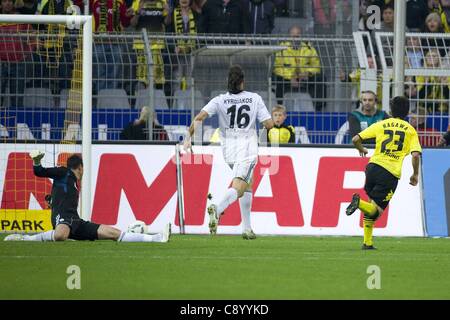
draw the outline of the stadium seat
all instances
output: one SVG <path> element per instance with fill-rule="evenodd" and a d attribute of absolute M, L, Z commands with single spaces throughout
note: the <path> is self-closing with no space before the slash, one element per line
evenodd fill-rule
<path fill-rule="evenodd" d="M 54 98 L 52 93 L 49 88 L 24 88 L 24 99 L 23 104 L 25 108 L 32 108 L 41 107 L 54 108 Z"/>
<path fill-rule="evenodd" d="M 347 120 L 340 128 L 337 133 L 336 137 L 335 138 L 335 144 L 343 144 L 344 139 L 348 132 L 349 128 L 349 123 Z"/>
<path fill-rule="evenodd" d="M 188 89 L 190 90 L 176 90 L 174 94 L 174 100 L 173 109 L 191 109 L 192 107 L 192 89 Z M 198 90 L 194 90 L 194 109 L 198 110 L 199 109 L 203 108 L 204 104 L 205 105 L 202 93 Z"/>
<path fill-rule="evenodd" d="M 106 124 L 98 124 L 98 140 L 100 141 L 104 141 L 108 140 L 107 137 L 108 125 Z"/>
<path fill-rule="evenodd" d="M 62 89 L 60 92 L 59 99 L 59 103 L 58 107 L 61 108 L 65 108 L 67 107 L 67 103 L 69 98 L 69 89 Z"/>
<path fill-rule="evenodd" d="M 310 144 L 310 140 L 309 139 L 308 134 L 305 127 L 301 126 L 297 127 L 294 127 L 295 133 L 296 138 L 295 139 L 296 143 L 306 144 Z"/>
<path fill-rule="evenodd" d="M 67 108 L 70 102 L 74 101 L 77 105 L 78 106 L 76 107 L 81 106 L 82 100 L 82 96 L 81 92 L 78 92 L 74 90 L 64 89 L 60 91 L 59 99 L 59 103 L 58 107 L 61 108 Z"/>
<path fill-rule="evenodd" d="M 311 97 L 309 93 L 303 93 L 301 92 L 297 93 L 293 93 L 289 92 L 284 95 L 284 106 L 286 107 L 287 111 L 308 112 L 314 112 L 315 110 L 313 102 Z"/>
<path fill-rule="evenodd" d="M 17 123 L 17 139 L 20 140 L 33 140 L 35 139 L 27 124 L 25 123 Z"/>
<path fill-rule="evenodd" d="M 184 126 L 171 125 L 167 125 L 163 128 L 167 131 L 169 138 L 170 141 L 175 141 L 179 142 L 183 141 L 187 133 L 188 127 Z"/>
<path fill-rule="evenodd" d="M 136 96 L 135 109 L 140 109 L 144 106 L 149 106 L 150 90 L 148 89 L 140 89 L 136 91 Z M 154 94 L 154 99 L 155 109 L 169 109 L 167 101 L 167 98 L 163 90 L 158 89 L 154 89 L 156 90 L 153 90 Z"/>
<path fill-rule="evenodd" d="M 131 108 L 127 93 L 124 89 L 103 89 L 98 92 L 97 108 L 120 109 Z"/>
<path fill-rule="evenodd" d="M 8 138 L 9 136 L 9 134 L 7 130 L 4 126 L 0 124 L 0 138 Z"/>
<path fill-rule="evenodd" d="M 214 134 L 215 128 L 212 128 L 214 127 L 208 125 L 204 125 L 203 128 L 203 142 L 209 142 L 213 134 Z"/>
<path fill-rule="evenodd" d="M 273 106 L 274 106 L 277 104 L 277 100 L 274 92 L 271 91 L 270 94 L 271 101 L 269 104 L 269 92 L 267 91 L 256 91 L 256 93 L 260 95 L 262 98 L 266 106 L 269 111 L 270 112 Z"/>
<path fill-rule="evenodd" d="M 64 137 L 64 140 L 68 141 L 72 141 L 81 140 L 81 134 L 80 125 L 78 124 L 69 124 L 67 131 Z"/>
<path fill-rule="evenodd" d="M 50 140 L 51 124 L 49 123 L 42 123 L 41 126 L 41 139 L 44 140 Z"/>

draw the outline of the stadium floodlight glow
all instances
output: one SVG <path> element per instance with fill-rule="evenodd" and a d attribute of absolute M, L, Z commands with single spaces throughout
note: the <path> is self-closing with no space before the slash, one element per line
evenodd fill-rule
<path fill-rule="evenodd" d="M 81 15 L 18 15 L 13 14 L 9 15 L 0 15 L 0 23 L 45 24 L 65 24 L 68 29 L 83 28 L 83 32 L 82 63 L 83 67 L 82 74 L 82 151 L 84 170 L 82 182 L 82 195 L 81 218 L 89 220 L 91 215 L 91 150 L 92 118 L 92 50 L 93 39 L 92 28 L 92 17 Z M 73 12 L 77 12 L 75 7 Z"/>

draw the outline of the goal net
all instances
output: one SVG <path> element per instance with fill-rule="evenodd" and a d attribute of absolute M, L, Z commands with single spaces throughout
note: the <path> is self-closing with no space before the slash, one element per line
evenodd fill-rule
<path fill-rule="evenodd" d="M 84 165 L 84 176 L 81 188 L 80 213 L 82 217 L 88 219 L 90 215 L 90 166 L 91 124 L 92 30 L 91 17 L 76 15 L 0 15 L 0 58 L 1 68 L 0 143 L 0 232 L 39 232 L 51 229 L 50 210 L 51 179 L 34 177 L 32 160 L 29 155 L 30 150 L 38 149 L 46 153 L 41 163 L 47 167 L 65 165 L 68 157 L 74 153 L 82 154 Z"/>

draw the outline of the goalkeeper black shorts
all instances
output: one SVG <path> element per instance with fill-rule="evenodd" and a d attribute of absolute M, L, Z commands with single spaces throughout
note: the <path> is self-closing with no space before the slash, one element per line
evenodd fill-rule
<path fill-rule="evenodd" d="M 89 222 L 82 219 L 77 215 L 71 214 L 61 215 L 55 214 L 57 215 L 52 215 L 52 224 L 55 229 L 57 225 L 62 224 L 69 226 L 70 230 L 69 239 L 78 240 L 88 240 L 92 241 L 98 239 L 98 229 L 100 225 L 95 223 Z"/>

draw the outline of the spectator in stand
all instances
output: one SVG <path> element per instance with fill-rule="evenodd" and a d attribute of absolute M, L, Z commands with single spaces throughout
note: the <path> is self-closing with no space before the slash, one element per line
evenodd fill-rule
<path fill-rule="evenodd" d="M 443 134 L 439 141 L 438 146 L 450 146 L 450 125 L 449 125 L 446 133 Z"/>
<path fill-rule="evenodd" d="M 120 134 L 120 140 L 149 140 L 149 136 L 148 123 L 150 119 L 151 112 L 149 107 L 143 106 L 141 110 L 139 119 L 129 123 L 123 130 Z M 163 126 L 159 124 L 155 112 L 153 112 L 153 129 L 152 140 L 160 141 L 164 141 L 169 140 L 167 133 Z"/>
<path fill-rule="evenodd" d="M 417 113 L 411 113 L 409 117 L 409 121 L 411 125 L 415 128 L 419 136 L 419 141 L 422 147 L 431 147 L 438 146 L 439 142 L 441 138 L 441 134 L 432 127 L 427 127 L 426 120 L 428 113 L 424 107 L 420 107 L 417 109 Z"/>
<path fill-rule="evenodd" d="M 16 4 L 16 10 L 18 14 L 34 15 L 37 11 L 37 7 L 38 5 L 37 0 L 17 0 L 15 4 Z"/>
<path fill-rule="evenodd" d="M 429 113 L 442 112 L 448 112 L 448 104 L 450 84 L 450 77 L 420 76 L 416 76 L 417 90 L 418 99 L 425 100 L 424 105 Z M 429 50 L 425 57 L 425 68 L 434 69 L 439 69 L 442 67 L 441 62 L 441 57 L 438 50 L 434 48 Z"/>
<path fill-rule="evenodd" d="M 198 29 L 199 33 L 230 34 L 246 34 L 250 33 L 250 20 L 248 15 L 248 11 L 240 0 L 207 0 L 202 9 L 202 13 L 199 20 Z"/>
<path fill-rule="evenodd" d="M 35 54 L 33 54 L 34 72 L 32 76 L 35 80 L 33 86 L 36 87 L 50 88 L 54 94 L 59 94 L 60 90 L 69 88 L 73 65 L 73 55 L 76 45 L 76 41 L 70 41 L 68 37 L 61 41 L 62 38 L 51 36 L 56 34 L 63 36 L 70 31 L 64 25 L 48 24 L 35 25 L 39 36 L 38 45 Z M 36 14 L 41 15 L 66 15 L 69 7 L 75 5 L 71 0 L 38 0 Z M 77 12 L 72 13 L 77 14 Z"/>
<path fill-rule="evenodd" d="M 27 33 L 31 32 L 31 26 L 27 24 L 9 23 L 2 23 L 0 26 L 0 51 L 1 73 L 1 92 L 4 93 L 7 84 L 9 88 L 10 100 L 10 105 L 16 107 L 23 107 L 23 97 L 25 84 L 26 80 L 25 75 L 25 66 L 27 61 L 31 60 L 31 53 L 33 49 L 27 41 L 26 38 L 18 38 L 14 36 L 8 36 L 8 34 Z M 17 14 L 13 0 L 1 0 L 1 14 Z M 3 100 L 6 95 L 2 93 L 2 105 L 4 105 Z"/>
<path fill-rule="evenodd" d="M 344 21 L 351 18 L 352 14 L 351 5 L 348 0 L 330 0 L 326 1 L 320 0 L 312 0 L 315 28 L 316 32 L 319 32 L 325 34 L 334 34 L 336 30 L 336 11 L 337 7 L 341 7 L 343 13 L 343 17 Z M 320 26 L 320 30 L 316 29 Z"/>
<path fill-rule="evenodd" d="M 352 137 L 358 134 L 370 126 L 375 123 L 383 120 L 389 118 L 389 115 L 385 112 L 381 110 L 378 110 L 377 105 L 378 100 L 376 94 L 371 91 L 364 91 L 361 95 L 360 104 L 360 108 L 352 112 L 348 115 L 349 129 L 349 135 Z M 375 144 L 375 139 L 370 139 L 362 141 L 367 144 Z"/>
<path fill-rule="evenodd" d="M 407 15 L 406 18 L 406 25 L 408 29 L 418 29 L 422 28 L 426 18 L 429 12 L 428 7 L 427 0 L 408 0 L 406 4 Z"/>
<path fill-rule="evenodd" d="M 380 25 L 376 26 L 372 33 L 372 43 L 374 44 L 376 43 L 375 32 L 394 32 L 394 7 L 393 0 L 383 7 L 382 12 L 382 20 Z M 388 48 L 393 45 L 389 45 L 386 40 L 382 41 L 382 45 L 385 56 L 387 66 L 392 67 L 393 63 L 392 48 Z M 377 50 L 377 46 L 374 46 L 374 50 Z M 378 52 L 375 53 L 378 54 Z"/>
<path fill-rule="evenodd" d="M 267 132 L 267 141 L 272 144 L 276 144 L 295 143 L 295 131 L 292 125 L 285 125 L 284 122 L 287 117 L 286 108 L 282 105 L 276 105 L 272 110 L 272 118 L 274 122 L 274 126 L 269 130 Z"/>
<path fill-rule="evenodd" d="M 93 49 L 94 53 L 93 57 L 94 63 L 93 73 L 94 83 L 94 90 L 97 94 L 101 89 L 115 89 L 119 87 L 119 81 L 122 77 L 121 67 L 122 55 L 122 47 L 120 41 L 111 38 L 105 39 L 99 38 L 94 44 Z M 123 0 L 91 0 L 90 5 L 90 11 L 93 15 L 93 28 L 96 33 L 104 33 L 120 32 L 129 25 L 132 12 L 128 10 Z"/>
<path fill-rule="evenodd" d="M 434 12 L 440 13 L 440 0 L 427 0 L 428 11 L 429 13 Z"/>
<path fill-rule="evenodd" d="M 423 52 L 421 46 L 420 38 L 412 36 L 407 38 L 407 43 L 406 47 L 407 51 L 408 66 L 409 68 L 418 69 L 423 67 L 423 63 L 424 57 Z"/>
<path fill-rule="evenodd" d="M 172 20 L 171 15 L 172 9 L 168 4 L 166 0 L 134 0 L 132 10 L 134 15 L 131 20 L 131 24 L 138 32 L 144 29 L 149 33 L 165 33 L 168 26 Z M 150 42 L 153 64 L 153 71 L 154 85 L 156 89 L 163 89 L 166 95 L 171 96 L 171 88 L 170 83 L 166 81 L 166 77 L 170 72 L 170 65 L 167 61 L 168 57 L 165 40 L 152 38 Z M 136 72 L 136 76 L 140 86 L 144 88 L 148 86 L 148 71 L 147 54 L 145 50 L 145 43 L 141 40 L 135 40 L 133 44 L 137 57 Z M 171 105 L 170 100 L 167 105 Z"/>
<path fill-rule="evenodd" d="M 178 39 L 176 42 L 174 52 L 175 50 L 174 60 L 177 61 L 176 66 L 174 66 L 174 71 L 173 76 L 180 85 L 180 89 L 185 90 L 187 89 L 187 79 L 190 78 L 191 72 L 190 54 L 195 48 L 197 42 L 193 39 L 186 40 L 182 39 Z M 172 27 L 173 30 L 176 35 L 180 35 L 197 36 L 197 22 L 198 16 L 197 12 L 191 9 L 192 0 L 179 0 L 179 4 L 175 8 L 173 12 Z"/>
<path fill-rule="evenodd" d="M 385 32 L 393 32 L 394 30 L 394 6 L 393 2 L 389 2 L 391 3 L 385 5 L 382 9 L 382 21 L 380 25 L 380 28 L 376 31 Z"/>
<path fill-rule="evenodd" d="M 275 6 L 271 0 L 243 0 L 244 7 L 248 8 L 249 15 L 250 21 L 250 34 L 271 34 L 274 28 L 275 12 Z"/>
<path fill-rule="evenodd" d="M 202 9 L 204 5 L 206 2 L 206 0 L 193 0 L 192 2 L 191 9 L 198 14 L 200 14 L 202 13 Z"/>
<path fill-rule="evenodd" d="M 441 0 L 440 3 L 441 4 L 440 11 L 441 19 L 443 26 L 444 30 L 446 33 L 450 33 L 450 0 Z"/>
<path fill-rule="evenodd" d="M 315 103 L 315 109 L 320 112 L 324 107 L 326 95 L 326 88 L 324 82 L 324 78 L 321 72 L 321 62 L 316 50 L 311 43 L 295 39 L 295 40 L 280 43 L 281 47 L 286 45 L 287 49 L 276 53 L 275 58 L 273 75 L 276 86 L 276 96 L 278 104 L 282 104 L 283 95 L 287 92 L 299 92 L 305 89 L 309 92 L 312 97 L 318 99 Z M 300 38 L 302 29 L 298 26 L 292 26 L 289 30 L 290 37 L 296 38 Z"/>
<path fill-rule="evenodd" d="M 437 48 L 442 58 L 447 54 L 446 50 L 450 45 L 450 41 L 445 40 L 441 37 L 436 38 L 430 37 L 423 37 L 422 40 L 422 46 L 425 53 L 432 48 Z M 444 29 L 443 27 L 441 18 L 438 13 L 434 12 L 428 15 L 426 19 L 423 32 L 430 33 L 444 33 Z"/>

